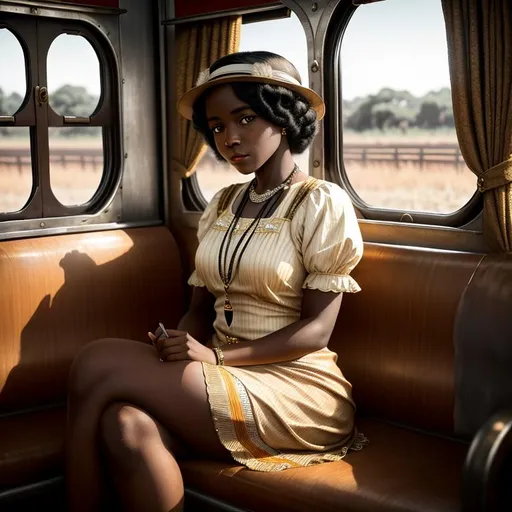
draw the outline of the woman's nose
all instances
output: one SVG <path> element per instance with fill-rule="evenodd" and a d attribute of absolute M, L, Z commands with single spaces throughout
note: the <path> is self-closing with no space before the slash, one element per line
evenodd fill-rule
<path fill-rule="evenodd" d="M 225 143 L 224 141 L 225 146 L 231 148 L 240 144 L 240 138 L 236 130 L 230 129 L 226 129 L 225 132 Z"/>

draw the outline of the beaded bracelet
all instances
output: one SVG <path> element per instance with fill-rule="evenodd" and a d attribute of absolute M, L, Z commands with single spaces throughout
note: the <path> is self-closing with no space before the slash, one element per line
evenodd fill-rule
<path fill-rule="evenodd" d="M 221 349 L 217 347 L 214 347 L 213 350 L 215 354 L 218 366 L 224 366 L 224 358 L 223 353 Z"/>

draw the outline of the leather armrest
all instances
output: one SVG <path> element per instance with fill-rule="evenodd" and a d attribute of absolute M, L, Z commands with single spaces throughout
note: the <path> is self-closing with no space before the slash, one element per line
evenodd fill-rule
<path fill-rule="evenodd" d="M 488 512 L 512 510 L 512 489 L 510 483 L 512 476 L 512 409 L 495 413 L 479 430 L 473 439 L 466 458 L 463 472 L 462 507 L 462 512 Z"/>

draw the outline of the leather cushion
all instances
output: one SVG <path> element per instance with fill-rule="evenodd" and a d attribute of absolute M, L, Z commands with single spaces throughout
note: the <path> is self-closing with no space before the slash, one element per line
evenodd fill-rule
<path fill-rule="evenodd" d="M 61 474 L 63 470 L 66 411 L 62 408 L 11 415 L 0 418 L 0 490 L 3 490 L 44 480 Z"/>
<path fill-rule="evenodd" d="M 328 347 L 339 354 L 338 364 L 353 387 L 354 398 L 359 411 L 367 416 L 378 417 L 430 431 L 453 435 L 454 385 L 454 327 L 458 303 L 482 255 L 391 246 L 366 243 L 364 257 L 352 274 L 362 288 L 361 293 L 344 295 L 340 313 Z"/>
<path fill-rule="evenodd" d="M 0 244 L 0 310 L 2 317 L 0 325 L 0 413 L 59 403 L 65 401 L 68 370 L 74 357 L 81 347 L 87 343 L 102 337 L 125 337 L 147 341 L 147 331 L 155 329 L 160 320 L 169 326 L 177 324 L 185 308 L 185 292 L 180 255 L 176 242 L 166 227 L 156 227 L 47 237 L 36 239 L 6 241 Z"/>
<path fill-rule="evenodd" d="M 322 511 L 365 512 L 369 510 L 383 512 L 399 511 L 418 512 L 454 512 L 460 509 L 459 495 L 462 467 L 467 447 L 461 443 L 419 433 L 371 420 L 359 419 L 360 428 L 369 438 L 371 444 L 359 452 L 350 452 L 343 461 L 271 473 L 255 472 L 231 463 L 189 460 L 180 462 L 186 486 L 246 510 L 265 512 L 269 510 Z"/>

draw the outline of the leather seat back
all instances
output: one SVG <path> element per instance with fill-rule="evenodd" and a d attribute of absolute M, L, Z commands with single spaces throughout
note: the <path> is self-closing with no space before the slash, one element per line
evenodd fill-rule
<path fill-rule="evenodd" d="M 450 435 L 454 432 L 454 325 L 460 299 L 482 255 L 390 246 L 367 243 L 362 261 L 351 274 L 363 288 L 359 294 L 345 294 L 340 313 L 329 347 L 339 354 L 339 366 L 352 384 L 356 404 L 360 413 L 424 429 Z"/>
<path fill-rule="evenodd" d="M 185 301 L 182 270 L 179 250 L 168 229 L 158 227 L 57 236 L 2 242 L 0 248 L 0 414 L 59 403 L 65 401 L 68 370 L 73 358 L 84 344 L 101 337 L 124 337 L 147 341 L 147 331 L 155 329 L 159 321 L 176 326 L 185 308 Z"/>

